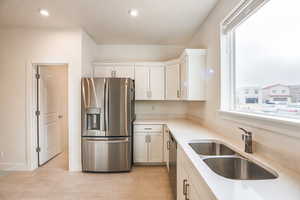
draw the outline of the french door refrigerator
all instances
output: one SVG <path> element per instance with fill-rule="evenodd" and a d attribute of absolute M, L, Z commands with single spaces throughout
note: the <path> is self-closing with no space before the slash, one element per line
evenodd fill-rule
<path fill-rule="evenodd" d="M 133 122 L 135 117 L 134 106 L 135 99 L 134 94 L 134 81 L 127 78 L 83 78 L 81 82 L 82 96 L 82 107 L 81 111 L 82 125 L 82 169 L 86 172 L 115 172 L 130 171 L 132 166 L 133 154 Z"/>

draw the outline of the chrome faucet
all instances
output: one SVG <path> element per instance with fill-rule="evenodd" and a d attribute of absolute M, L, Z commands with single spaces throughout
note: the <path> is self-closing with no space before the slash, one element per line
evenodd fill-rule
<path fill-rule="evenodd" d="M 238 128 L 244 132 L 242 135 L 242 138 L 245 144 L 245 152 L 248 153 L 253 153 L 252 146 L 252 134 L 251 132 L 246 130 L 247 129 L 241 128 L 240 127 Z"/>

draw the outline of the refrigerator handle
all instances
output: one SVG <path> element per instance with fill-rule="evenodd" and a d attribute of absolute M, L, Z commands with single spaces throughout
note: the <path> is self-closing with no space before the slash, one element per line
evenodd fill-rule
<path fill-rule="evenodd" d="M 125 93 L 124 97 L 125 97 L 124 101 L 125 105 L 125 114 L 124 112 L 125 116 L 125 124 L 124 122 L 125 126 L 125 133 L 128 137 L 128 86 L 129 82 L 128 84 L 128 79 L 126 79 L 125 84 Z"/>
<path fill-rule="evenodd" d="M 84 108 L 88 107 L 87 106 L 86 99 L 85 93 L 86 95 L 85 91 L 85 87 L 84 83 L 85 79 L 82 79 L 81 84 L 82 93 Z"/>
<path fill-rule="evenodd" d="M 107 79 L 105 79 L 104 94 L 104 131 L 107 131 L 108 129 L 108 124 L 109 110 L 108 112 L 109 108 L 109 81 L 108 83 Z"/>

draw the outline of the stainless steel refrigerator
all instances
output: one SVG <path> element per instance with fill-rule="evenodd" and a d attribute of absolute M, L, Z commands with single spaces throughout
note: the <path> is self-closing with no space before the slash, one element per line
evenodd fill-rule
<path fill-rule="evenodd" d="M 135 115 L 134 108 L 134 81 L 127 78 L 83 78 L 81 83 L 82 95 L 82 117 L 82 170 L 88 172 L 115 172 L 130 171 L 132 166 L 133 154 L 133 123 Z"/>

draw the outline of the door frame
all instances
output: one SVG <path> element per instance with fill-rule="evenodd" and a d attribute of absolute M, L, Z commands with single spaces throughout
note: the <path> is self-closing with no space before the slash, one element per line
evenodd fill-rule
<path fill-rule="evenodd" d="M 39 167 L 38 158 L 38 153 L 36 150 L 38 146 L 38 140 L 37 133 L 38 135 L 37 124 L 37 118 L 35 113 L 37 109 L 37 82 L 36 80 L 37 66 L 42 65 L 65 65 L 68 70 L 67 77 L 69 81 L 69 67 L 70 66 L 68 61 L 42 61 L 32 62 L 32 61 L 27 63 L 25 71 L 26 71 L 26 79 L 25 83 L 26 93 L 26 113 L 25 117 L 26 121 L 26 165 L 28 170 L 34 170 Z M 69 132 L 68 135 L 68 143 L 69 141 Z M 67 87 L 69 88 L 69 82 Z M 68 124 L 69 127 L 69 123 Z"/>

